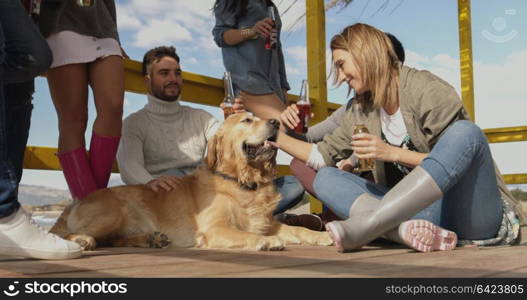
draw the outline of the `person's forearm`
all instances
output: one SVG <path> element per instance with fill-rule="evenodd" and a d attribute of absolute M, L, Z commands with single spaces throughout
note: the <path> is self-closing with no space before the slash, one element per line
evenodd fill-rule
<path fill-rule="evenodd" d="M 132 166 L 133 165 L 128 165 L 119 171 L 121 171 L 121 177 L 122 181 L 126 184 L 145 184 L 154 178 L 145 168 L 138 165 Z"/>
<path fill-rule="evenodd" d="M 296 139 L 284 133 L 280 132 L 277 141 L 278 147 L 292 156 L 305 162 L 307 162 L 309 158 L 313 145 L 309 143 Z"/>
<path fill-rule="evenodd" d="M 245 28 L 247 29 L 231 29 L 224 32 L 223 37 L 225 43 L 231 46 L 233 46 L 245 41 L 253 38 L 256 37 L 256 33 L 253 29 L 249 28 Z"/>
<path fill-rule="evenodd" d="M 422 161 L 428 154 L 429 153 L 421 153 L 413 151 L 396 147 L 395 146 L 394 153 L 394 161 L 409 167 L 414 168 L 419 165 L 420 165 Z"/>

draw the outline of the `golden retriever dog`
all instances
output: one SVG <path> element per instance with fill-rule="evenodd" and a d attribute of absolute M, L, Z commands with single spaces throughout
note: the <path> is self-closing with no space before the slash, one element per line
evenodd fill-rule
<path fill-rule="evenodd" d="M 99 190 L 66 208 L 51 232 L 78 243 L 86 250 L 94 249 L 97 245 L 110 246 L 163 248 L 168 246 L 175 247 L 228 248 L 254 250 L 281 250 L 288 244 L 331 245 L 332 241 L 327 232 L 315 232 L 302 227 L 288 226 L 273 220 L 272 213 L 281 197 L 272 182 L 276 172 L 276 150 L 267 141 L 276 141 L 279 125 L 277 120 L 262 120 L 249 113 L 239 113 L 228 118 L 208 144 L 207 156 L 202 164 L 193 174 L 183 177 L 180 186 L 170 191 L 153 191 L 145 185 L 135 185 L 115 187 Z"/>

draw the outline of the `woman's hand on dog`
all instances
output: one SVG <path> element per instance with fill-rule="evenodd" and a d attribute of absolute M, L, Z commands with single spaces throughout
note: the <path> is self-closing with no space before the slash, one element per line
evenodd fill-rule
<path fill-rule="evenodd" d="M 175 189 L 181 184 L 182 180 L 180 177 L 174 176 L 165 175 L 159 177 L 152 180 L 145 184 L 149 187 L 149 188 L 155 192 L 158 192 L 160 188 L 161 188 L 167 191 L 172 191 L 170 190 Z"/>

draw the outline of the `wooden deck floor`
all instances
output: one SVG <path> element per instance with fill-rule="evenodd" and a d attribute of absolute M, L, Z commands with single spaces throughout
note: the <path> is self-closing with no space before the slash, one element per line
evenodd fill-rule
<path fill-rule="evenodd" d="M 483 248 L 466 248 L 445 252 L 419 253 L 396 247 L 369 247 L 357 252 L 341 254 L 336 252 L 334 247 L 289 246 L 286 250 L 278 252 L 254 252 L 227 250 L 171 249 L 104 248 L 96 251 L 86 252 L 83 258 L 64 261 L 46 261 L 0 257 L 0 277 L 527 277 L 527 246 Z"/>

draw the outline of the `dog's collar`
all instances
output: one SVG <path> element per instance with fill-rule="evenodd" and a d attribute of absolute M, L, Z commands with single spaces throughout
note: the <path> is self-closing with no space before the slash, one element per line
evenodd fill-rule
<path fill-rule="evenodd" d="M 212 171 L 213 174 L 221 177 L 225 179 L 239 183 L 238 179 L 234 177 L 230 176 L 220 172 L 214 171 Z M 243 189 L 255 191 L 258 187 L 258 184 L 255 182 L 253 182 L 249 184 L 247 183 L 241 184 L 240 182 L 240 185 Z"/>

